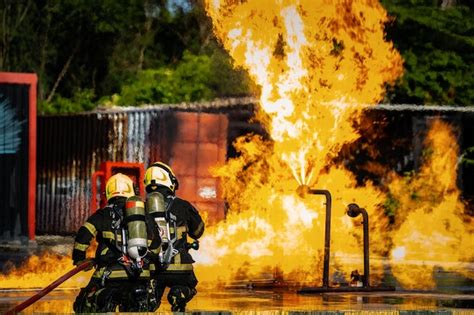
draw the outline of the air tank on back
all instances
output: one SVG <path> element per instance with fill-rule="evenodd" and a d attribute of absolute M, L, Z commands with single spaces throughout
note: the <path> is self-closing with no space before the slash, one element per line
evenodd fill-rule
<path fill-rule="evenodd" d="M 166 220 L 166 208 L 164 196 L 160 193 L 155 191 L 147 195 L 146 205 L 146 209 L 147 213 L 153 217 L 158 226 L 162 243 L 162 247 L 165 251 L 168 244 L 170 239 L 170 234 L 169 227 Z"/>
<path fill-rule="evenodd" d="M 127 223 L 128 236 L 127 245 L 127 252 L 130 257 L 138 261 L 146 255 L 147 251 L 147 229 L 145 219 L 145 206 L 143 201 L 137 196 L 132 196 L 127 199 L 126 206 L 125 215 L 125 219 Z"/>

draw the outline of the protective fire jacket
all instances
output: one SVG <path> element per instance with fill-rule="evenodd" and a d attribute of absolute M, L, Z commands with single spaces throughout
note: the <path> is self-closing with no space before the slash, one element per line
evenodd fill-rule
<path fill-rule="evenodd" d="M 72 258 L 75 265 L 86 258 L 86 251 L 95 236 L 98 244 L 95 255 L 96 266 L 96 270 L 93 275 L 94 278 L 101 278 L 105 275 L 108 279 L 123 279 L 138 278 L 146 280 L 150 277 L 150 269 L 155 269 L 153 263 L 159 253 L 160 249 L 161 241 L 159 237 L 159 232 L 152 218 L 148 216 L 145 217 L 147 229 L 148 243 L 148 249 L 150 253 L 145 257 L 142 272 L 138 275 L 134 273 L 130 273 L 118 260 L 122 255 L 120 249 L 122 245 L 121 226 L 126 226 L 123 217 L 125 210 L 125 202 L 110 204 L 91 215 L 80 229 L 76 235 Z"/>
<path fill-rule="evenodd" d="M 176 232 L 170 224 L 170 238 L 173 239 L 176 235 L 177 239 L 173 246 L 180 252 L 172 258 L 171 262 L 166 269 L 160 271 L 173 272 L 178 272 L 182 271 L 193 270 L 193 265 L 194 261 L 191 255 L 189 254 L 187 246 L 187 236 L 188 236 L 196 240 L 200 238 L 204 231 L 204 223 L 196 208 L 187 201 L 174 196 L 167 196 L 165 200 L 168 211 L 176 217 Z"/>

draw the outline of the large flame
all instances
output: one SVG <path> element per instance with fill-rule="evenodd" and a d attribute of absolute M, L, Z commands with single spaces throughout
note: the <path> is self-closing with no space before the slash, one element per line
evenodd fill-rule
<path fill-rule="evenodd" d="M 277 155 L 278 160 L 286 162 L 300 184 L 311 183 L 333 154 L 337 153 L 341 145 L 358 137 L 352 126 L 352 122 L 359 112 L 357 104 L 374 104 L 382 98 L 385 84 L 396 79 L 402 72 L 401 58 L 390 43 L 385 41 L 383 27 L 387 19 L 386 13 L 378 1 L 268 1 L 207 1 L 207 12 L 211 16 L 216 33 L 235 61 L 235 65 L 244 67 L 261 88 L 260 104 L 263 111 L 260 116 L 274 141 L 274 151 Z"/>
<path fill-rule="evenodd" d="M 404 266 L 400 261 L 413 258 L 420 262 L 431 260 L 439 262 L 469 260 L 468 247 L 472 245 L 472 234 L 461 220 L 462 204 L 458 202 L 459 193 L 455 187 L 457 147 L 446 147 L 445 143 L 456 143 L 448 127 L 439 129 L 436 123 L 428 138 L 428 144 L 434 153 L 422 169 L 418 180 L 413 180 L 408 188 L 401 189 L 402 178 L 392 174 L 390 188 L 392 196 L 399 197 L 400 212 L 396 226 L 389 224 L 381 206 L 387 198 L 384 187 L 373 187 L 369 182 L 363 187 L 357 186 L 354 176 L 341 165 L 335 165 L 331 162 L 343 144 L 353 141 L 360 136 L 353 126 L 362 113 L 360 109 L 380 101 L 386 84 L 392 83 L 402 73 L 402 60 L 391 44 L 384 40 L 383 26 L 387 21 L 386 13 L 378 1 L 286 1 L 282 0 L 250 1 L 206 0 L 206 7 L 216 34 L 235 61 L 235 65 L 245 68 L 261 89 L 259 119 L 269 132 L 271 142 L 251 134 L 240 139 L 234 144 L 241 155 L 214 172 L 222 179 L 225 197 L 230 206 L 226 220 L 209 230 L 202 243 L 204 248 L 213 249 L 199 254 L 199 275 L 202 280 L 221 281 L 243 278 L 252 279 L 280 271 L 288 281 L 320 281 L 324 228 L 324 198 L 311 195 L 302 200 L 296 193 L 298 185 L 305 184 L 330 191 L 333 195 L 331 275 L 347 277 L 352 269 L 361 269 L 361 219 L 353 221 L 343 213 L 349 203 L 356 202 L 367 209 L 370 218 L 371 236 L 371 253 L 390 258 L 390 262 L 382 259 L 372 263 L 376 282 L 389 264 L 401 285 L 408 287 L 432 287 L 434 282 L 432 276 L 433 264 L 420 273 L 417 266 Z M 435 185 L 441 180 L 444 188 L 438 187 L 438 204 L 435 208 L 429 194 L 420 196 L 418 207 L 412 208 L 406 190 L 414 189 L 424 181 Z M 433 215 L 440 225 L 425 225 L 423 229 L 415 222 L 426 222 L 425 216 Z M 451 256 L 459 245 L 467 250 Z M 422 242 L 431 250 L 419 251 Z M 446 167 L 448 158 L 452 167 Z M 435 134 L 443 138 L 440 142 Z"/>
<path fill-rule="evenodd" d="M 392 195 L 400 204 L 396 214 L 398 227 L 393 234 L 393 241 L 394 247 L 391 254 L 394 275 L 406 288 L 433 288 L 437 285 L 433 275 L 434 268 L 453 270 L 463 273 L 470 278 L 474 278 L 474 273 L 472 269 L 465 268 L 466 263 L 474 261 L 474 227 L 470 219 L 464 215 L 464 205 L 460 200 L 460 192 L 456 184 L 456 178 L 458 162 L 458 149 L 456 136 L 448 124 L 435 119 L 425 141 L 425 161 L 419 172 L 411 176 L 403 178 L 395 177 L 388 186 Z"/>
<path fill-rule="evenodd" d="M 337 256 L 348 256 L 359 252 L 360 229 L 354 229 L 350 218 L 343 215 L 348 203 L 361 199 L 373 218 L 380 216 L 373 212 L 383 200 L 383 194 L 369 185 L 363 189 L 357 189 L 353 176 L 341 167 L 328 167 L 343 144 L 358 139 L 358 134 L 352 124 L 361 115 L 360 104 L 374 104 L 382 99 L 385 84 L 393 82 L 402 72 L 402 60 L 391 44 L 384 40 L 383 26 L 387 21 L 386 13 L 378 1 L 310 1 L 207 1 L 207 11 L 212 19 L 216 34 L 234 59 L 236 65 L 244 67 L 261 88 L 259 120 L 265 125 L 273 141 L 267 142 L 254 135 L 240 139 L 235 145 L 242 155 L 215 172 L 223 178 L 225 197 L 231 207 L 226 222 L 215 227 L 203 241 L 203 246 L 217 249 L 211 254 L 205 254 L 199 260 L 207 266 L 227 266 L 218 272 L 210 271 L 211 278 L 225 280 L 238 273 L 255 274 L 270 266 L 278 266 L 288 278 L 300 281 L 320 280 L 321 274 L 317 266 L 322 255 L 324 228 L 324 207 L 322 198 L 311 196 L 301 200 L 296 194 L 297 185 L 306 184 L 329 190 L 335 197 L 333 201 L 333 247 Z M 379 229 L 386 224 L 382 218 L 371 225 L 375 229 Z M 376 243 L 375 250 L 387 250 L 381 241 Z M 207 272 L 201 271 L 206 278 Z"/>
<path fill-rule="evenodd" d="M 269 0 L 206 0 L 207 11 L 212 19 L 216 33 L 238 66 L 245 67 L 261 89 L 259 118 L 271 137 L 270 141 L 253 134 L 236 140 L 235 146 L 241 155 L 214 171 L 222 180 L 225 197 L 230 206 L 226 220 L 208 229 L 201 242 L 201 249 L 196 256 L 198 277 L 202 283 L 246 279 L 271 278 L 282 275 L 287 280 L 316 282 L 321 280 L 325 212 L 324 197 L 311 195 L 300 197 L 296 192 L 301 183 L 332 192 L 332 209 L 331 276 L 347 278 L 351 270 L 362 269 L 361 249 L 362 232 L 361 219 L 351 219 L 345 213 L 348 204 L 354 202 L 365 208 L 369 213 L 371 255 L 383 258 L 371 260 L 372 284 L 380 279 L 388 267 L 402 286 L 410 288 L 430 288 L 436 285 L 432 272 L 437 268 L 464 269 L 458 265 L 473 260 L 473 229 L 470 219 L 463 217 L 464 206 L 459 200 L 459 191 L 456 186 L 457 148 L 455 135 L 445 123 L 434 122 L 427 137 L 425 163 L 418 172 L 404 178 L 387 171 L 387 187 L 377 187 L 368 182 L 362 187 L 357 185 L 353 174 L 332 162 L 343 144 L 356 140 L 360 136 L 353 126 L 362 113 L 360 105 L 378 103 L 383 96 L 384 86 L 394 81 L 402 73 L 402 60 L 391 44 L 384 40 L 383 27 L 388 18 L 378 1 Z M 41 287 L 56 278 L 63 270 L 51 270 L 49 279 L 39 273 L 33 281 L 24 270 L 1 278 L 2 286 L 23 286 L 19 281 Z M 397 206 L 396 223 L 390 224 L 381 207 L 388 198 L 394 199 Z M 43 266 L 42 258 L 35 264 Z M 474 277 L 466 271 L 465 276 Z M 51 265 L 58 266 L 55 260 Z"/>

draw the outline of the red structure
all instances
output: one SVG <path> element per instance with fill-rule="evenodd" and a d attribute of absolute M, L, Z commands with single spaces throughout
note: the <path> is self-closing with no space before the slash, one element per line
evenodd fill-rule
<path fill-rule="evenodd" d="M 14 73 L 0 72 L 0 84 L 25 85 L 29 86 L 28 93 L 28 163 L 28 194 L 27 192 L 28 200 L 27 206 L 28 212 L 28 236 L 30 240 L 35 240 L 36 214 L 36 146 L 36 130 L 37 84 L 38 79 L 36 74 L 32 73 Z"/>
<path fill-rule="evenodd" d="M 221 114 L 179 112 L 175 114 L 176 124 L 176 129 L 173 143 L 169 145 L 168 159 L 161 159 L 171 166 L 180 183 L 180 188 L 176 191 L 177 196 L 186 199 L 195 205 L 201 213 L 207 213 L 208 223 L 212 224 L 225 219 L 225 208 L 220 189 L 219 180 L 211 174 L 211 168 L 225 164 L 226 158 L 227 146 L 228 120 L 226 116 Z"/>
<path fill-rule="evenodd" d="M 119 162 L 107 161 L 102 163 L 100 169 L 92 174 L 91 183 L 92 183 L 91 200 L 90 210 L 93 214 L 99 207 L 101 208 L 105 206 L 107 202 L 105 195 L 105 184 L 110 177 L 115 174 L 120 173 L 124 174 L 130 177 L 138 189 L 139 194 L 142 198 L 145 196 L 144 181 L 144 163 Z M 97 194 L 100 190 L 100 203 L 98 206 Z M 100 187 L 98 187 L 98 181 L 99 179 Z"/>
<path fill-rule="evenodd" d="M 197 108 L 192 111 L 158 106 L 151 109 L 119 110 L 108 112 L 94 112 L 69 115 L 43 116 L 38 117 L 38 195 L 36 232 L 43 234 L 67 234 L 76 233 L 83 223 L 100 205 L 102 187 L 110 176 L 117 172 L 121 172 L 136 178 L 136 184 L 143 195 L 143 179 L 139 179 L 141 170 L 145 171 L 148 166 L 156 161 L 161 161 L 171 166 L 181 185 L 176 195 L 187 200 L 196 206 L 209 225 L 216 223 L 225 218 L 225 205 L 219 185 L 219 180 L 213 176 L 211 168 L 225 163 L 228 145 L 229 122 L 227 114 L 218 112 L 203 112 Z M 134 166 L 134 171 L 127 172 L 123 167 Z M 100 171 L 95 174 L 91 184 L 91 175 L 96 171 Z"/>

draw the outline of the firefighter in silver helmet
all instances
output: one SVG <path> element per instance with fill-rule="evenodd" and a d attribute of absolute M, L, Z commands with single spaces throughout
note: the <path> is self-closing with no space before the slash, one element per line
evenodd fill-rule
<path fill-rule="evenodd" d="M 156 269 L 152 274 L 157 303 L 160 304 L 165 288 L 170 288 L 167 298 L 171 306 L 171 311 L 185 311 L 186 304 L 191 300 L 196 293 L 196 286 L 198 282 L 193 271 L 193 260 L 189 252 L 191 248 L 198 249 L 199 245 L 197 241 L 204 232 L 204 223 L 196 208 L 187 201 L 175 196 L 179 183 L 170 166 L 161 162 L 155 162 L 145 171 L 145 184 L 147 193 L 146 208 L 147 213 L 153 217 L 158 227 L 162 242 L 159 257 L 159 261 L 156 265 Z M 195 240 L 192 244 L 187 243 L 188 237 Z"/>
<path fill-rule="evenodd" d="M 77 233 L 72 256 L 74 265 L 80 264 L 86 257 L 86 251 L 94 237 L 98 244 L 94 258 L 96 265 L 96 269 L 89 284 L 81 290 L 74 303 L 73 307 L 75 312 L 115 312 L 117 308 L 121 311 L 146 311 L 155 309 L 157 305 L 153 305 L 154 296 L 150 297 L 149 281 L 150 277 L 150 264 L 159 253 L 160 247 L 159 233 L 153 220 L 146 215 L 143 201 L 135 194 L 132 180 L 124 174 L 119 173 L 110 177 L 106 184 L 106 191 L 107 205 L 90 216 Z"/>

